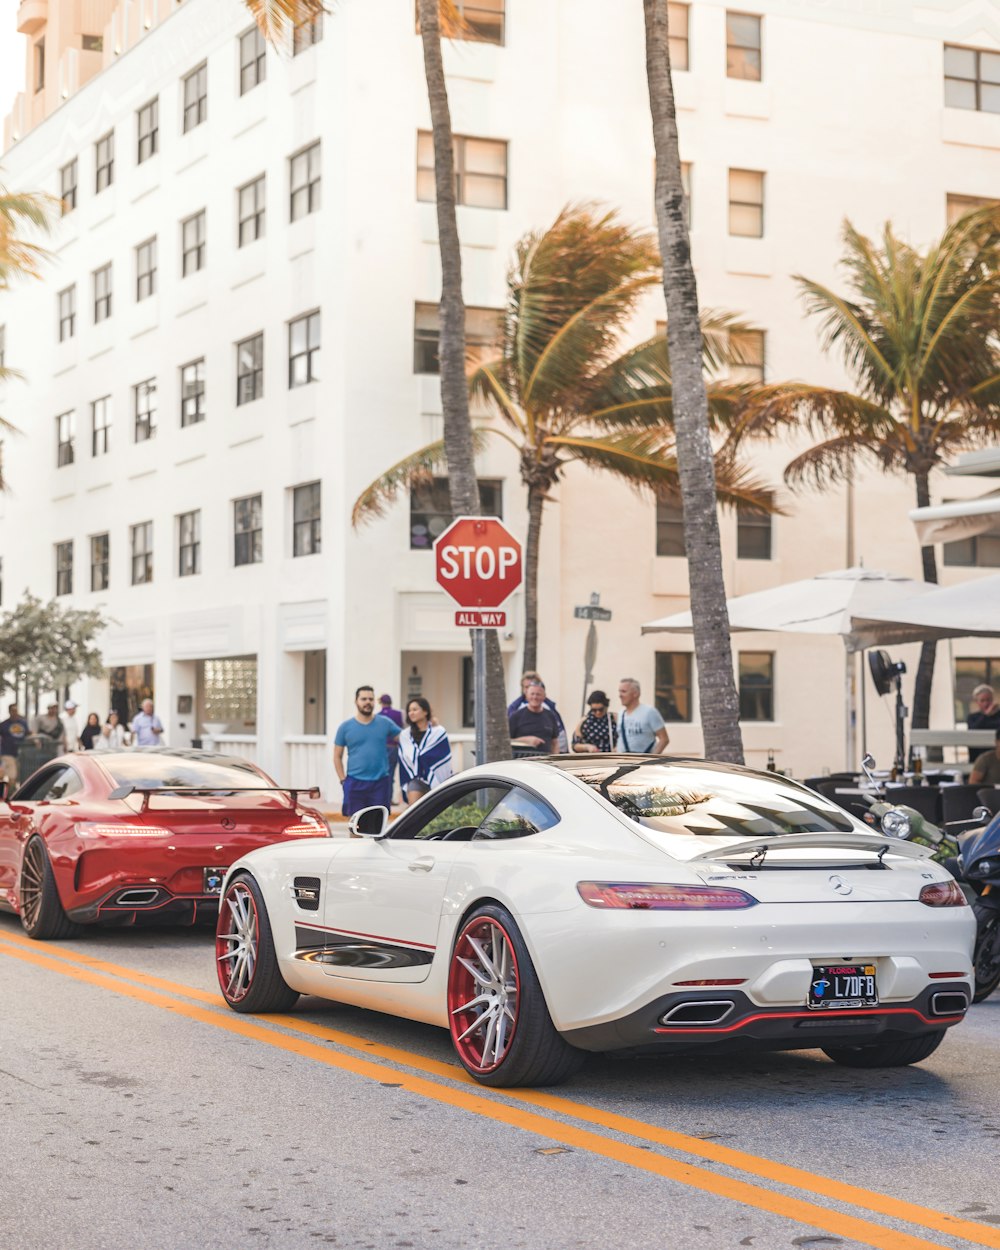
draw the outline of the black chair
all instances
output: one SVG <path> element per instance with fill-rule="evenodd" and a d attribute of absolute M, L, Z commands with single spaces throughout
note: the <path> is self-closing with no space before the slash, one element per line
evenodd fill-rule
<path fill-rule="evenodd" d="M 1000 809 L 1000 789 L 992 787 L 980 788 L 977 792 L 977 796 L 979 803 L 988 808 L 992 815 L 996 815 Z"/>
<path fill-rule="evenodd" d="M 940 791 L 942 803 L 942 822 L 962 821 L 972 819 L 975 807 L 980 806 L 979 793 L 980 789 L 979 785 L 962 784 L 943 787 Z"/>
<path fill-rule="evenodd" d="M 935 824 L 941 824 L 941 798 L 942 792 L 938 787 L 922 786 L 890 786 L 887 789 L 886 799 L 893 805 L 904 805 L 913 808 L 925 818 Z"/>

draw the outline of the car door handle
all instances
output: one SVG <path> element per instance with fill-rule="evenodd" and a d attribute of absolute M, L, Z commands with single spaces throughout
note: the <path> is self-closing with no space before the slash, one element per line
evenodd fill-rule
<path fill-rule="evenodd" d="M 433 856 L 421 856 L 407 864 L 411 872 L 428 872 L 433 868 L 435 861 Z"/>

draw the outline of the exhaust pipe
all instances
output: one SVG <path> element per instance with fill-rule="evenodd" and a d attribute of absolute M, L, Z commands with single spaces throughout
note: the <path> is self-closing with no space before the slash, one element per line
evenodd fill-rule
<path fill-rule="evenodd" d="M 120 906 L 137 907 L 149 905 L 158 899 L 160 891 L 155 888 L 143 888 L 141 889 L 130 889 L 122 891 L 115 899 L 115 904 Z"/>
<path fill-rule="evenodd" d="M 966 1011 L 969 1005 L 968 997 L 964 993 L 956 991 L 947 991 L 933 994 L 930 1001 L 930 1011 L 933 1016 L 952 1016 L 962 1014 Z"/>
<path fill-rule="evenodd" d="M 660 1024 L 680 1026 L 684 1025 L 709 1026 L 720 1024 L 734 1009 L 734 1002 L 730 1000 L 689 1000 L 674 1005 L 660 1019 Z"/>

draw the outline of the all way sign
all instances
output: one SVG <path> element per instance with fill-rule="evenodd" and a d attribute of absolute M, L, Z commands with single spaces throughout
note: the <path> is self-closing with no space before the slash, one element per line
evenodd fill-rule
<path fill-rule="evenodd" d="M 460 610 L 455 612 L 455 625 L 472 628 L 493 628 L 506 626 L 506 612 L 494 610 L 487 611 L 465 610 Z"/>

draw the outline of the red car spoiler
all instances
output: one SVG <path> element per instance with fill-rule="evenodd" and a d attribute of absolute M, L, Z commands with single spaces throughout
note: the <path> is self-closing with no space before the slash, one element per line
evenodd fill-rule
<path fill-rule="evenodd" d="M 230 786 L 210 787 L 205 786 L 193 787 L 178 786 L 174 787 L 146 787 L 125 783 L 117 787 L 109 793 L 108 799 L 124 799 L 134 794 L 142 795 L 142 811 L 148 810 L 150 797 L 154 795 L 179 795 L 184 797 L 213 796 L 226 796 L 241 793 L 288 793 L 293 804 L 297 803 L 300 795 L 310 798 L 321 798 L 320 787 L 298 788 L 273 786 L 265 787 L 234 787 Z"/>

